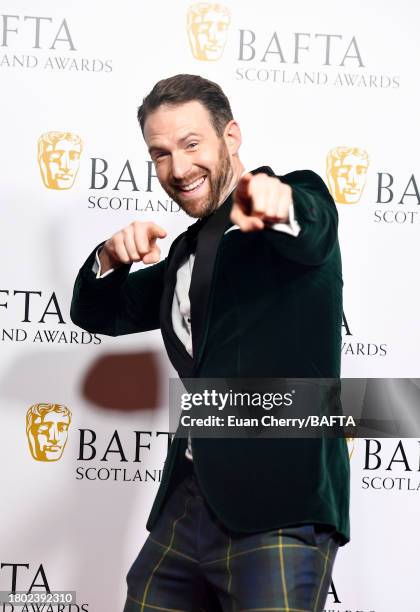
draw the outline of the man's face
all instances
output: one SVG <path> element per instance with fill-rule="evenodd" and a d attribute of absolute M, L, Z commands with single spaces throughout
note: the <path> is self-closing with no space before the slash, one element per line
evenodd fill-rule
<path fill-rule="evenodd" d="M 156 169 L 158 180 L 165 191 L 191 217 L 204 217 L 211 213 L 223 200 L 227 195 L 233 179 L 233 171 L 230 156 L 223 136 L 219 138 L 211 122 L 210 114 L 199 101 L 192 101 L 175 106 L 163 105 L 148 116 L 144 126 L 144 137 Z"/>
<path fill-rule="evenodd" d="M 226 10 L 214 4 L 208 4 L 207 8 L 194 12 L 194 7 L 191 8 L 190 23 L 188 33 L 193 54 L 197 59 L 213 61 L 219 59 L 226 43 L 230 18 Z"/>
<path fill-rule="evenodd" d="M 56 189 L 69 189 L 73 184 L 79 167 L 81 151 L 81 145 L 67 140 L 60 140 L 53 145 L 47 144 L 43 155 L 43 160 L 45 164 L 46 178 L 45 182 L 49 188 Z"/>
<path fill-rule="evenodd" d="M 33 439 L 34 448 L 32 448 L 33 454 L 35 458 L 41 461 L 54 461 L 60 459 L 67 441 L 68 431 L 70 420 L 68 415 L 52 411 L 43 414 L 42 417 L 35 417 L 32 424 L 31 432 Z"/>
<path fill-rule="evenodd" d="M 349 154 L 340 160 L 337 160 L 332 170 L 332 175 L 334 186 L 334 199 L 340 203 L 357 203 L 360 199 L 365 184 L 368 165 L 368 160 L 357 156 L 353 154 Z"/>

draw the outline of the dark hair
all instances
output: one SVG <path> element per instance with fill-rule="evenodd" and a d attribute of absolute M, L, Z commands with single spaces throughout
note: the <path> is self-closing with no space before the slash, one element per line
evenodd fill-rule
<path fill-rule="evenodd" d="M 155 84 L 150 93 L 143 99 L 143 103 L 138 109 L 137 117 L 142 131 L 144 134 L 144 125 L 148 115 L 162 105 L 166 104 L 175 106 L 186 102 L 195 101 L 200 101 L 210 114 L 212 124 L 218 136 L 221 136 L 226 125 L 233 117 L 229 101 L 219 85 L 198 75 L 183 74 L 179 74 L 169 78 L 161 80 Z"/>

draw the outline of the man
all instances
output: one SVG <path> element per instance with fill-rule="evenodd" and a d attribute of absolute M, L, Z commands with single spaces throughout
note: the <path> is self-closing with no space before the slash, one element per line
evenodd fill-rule
<path fill-rule="evenodd" d="M 150 222 L 134 222 L 94 248 L 76 278 L 71 311 L 72 321 L 89 331 L 113 336 L 160 328 L 168 354 L 181 378 L 335 378 L 339 376 L 342 309 L 342 284 L 336 208 L 322 179 L 311 171 L 296 171 L 278 178 L 267 165 L 246 174 L 238 153 L 242 136 L 221 87 L 199 76 L 180 75 L 158 82 L 138 110 L 139 122 L 162 187 L 190 215 L 200 219 L 173 241 L 167 258 L 161 262 L 157 240 L 166 237 L 165 230 Z M 314 611 L 323 610 L 337 548 L 349 540 L 349 477 L 348 454 L 344 438 L 280 439 L 187 438 L 175 435 L 166 460 L 161 483 L 146 526 L 151 533 L 127 576 L 128 592 L 125 612 L 159 610 L 241 610 L 260 609 Z M 141 260 L 147 267 L 130 274 L 130 265 Z"/>

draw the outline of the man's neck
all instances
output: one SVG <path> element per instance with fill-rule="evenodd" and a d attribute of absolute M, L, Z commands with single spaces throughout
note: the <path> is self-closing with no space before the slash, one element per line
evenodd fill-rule
<path fill-rule="evenodd" d="M 232 177 L 223 193 L 221 198 L 217 206 L 218 209 L 225 201 L 228 197 L 236 187 L 241 177 L 246 171 L 241 161 L 238 159 L 232 164 L 233 168 L 233 172 Z"/>

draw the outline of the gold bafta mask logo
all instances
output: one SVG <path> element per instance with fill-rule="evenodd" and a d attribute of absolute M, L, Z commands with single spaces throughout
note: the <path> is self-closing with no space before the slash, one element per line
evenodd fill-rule
<path fill-rule="evenodd" d="M 67 442 L 68 432 L 71 420 L 71 411 L 65 406 L 56 404 L 40 403 L 30 407 L 26 416 L 26 430 L 30 451 L 33 458 L 39 461 L 56 461 L 60 459 L 62 455 Z"/>
<path fill-rule="evenodd" d="M 210 61 L 218 60 L 222 55 L 227 40 L 228 30 L 230 23 L 230 11 L 225 7 L 217 3 L 200 2 L 190 6 L 187 16 L 187 29 L 190 46 L 194 57 L 199 60 Z"/>
<path fill-rule="evenodd" d="M 42 135 L 38 140 L 38 161 L 43 182 L 47 188 L 60 190 L 69 189 L 73 186 L 79 168 L 81 152 L 83 147 L 81 139 L 78 135 L 68 132 L 64 132 L 50 131 Z"/>
<path fill-rule="evenodd" d="M 368 154 L 365 150 L 355 147 L 337 147 L 329 151 L 327 158 L 327 178 L 330 191 L 335 201 L 341 204 L 354 204 L 359 202 L 366 182 L 366 177 L 369 164 L 369 158 Z"/>

